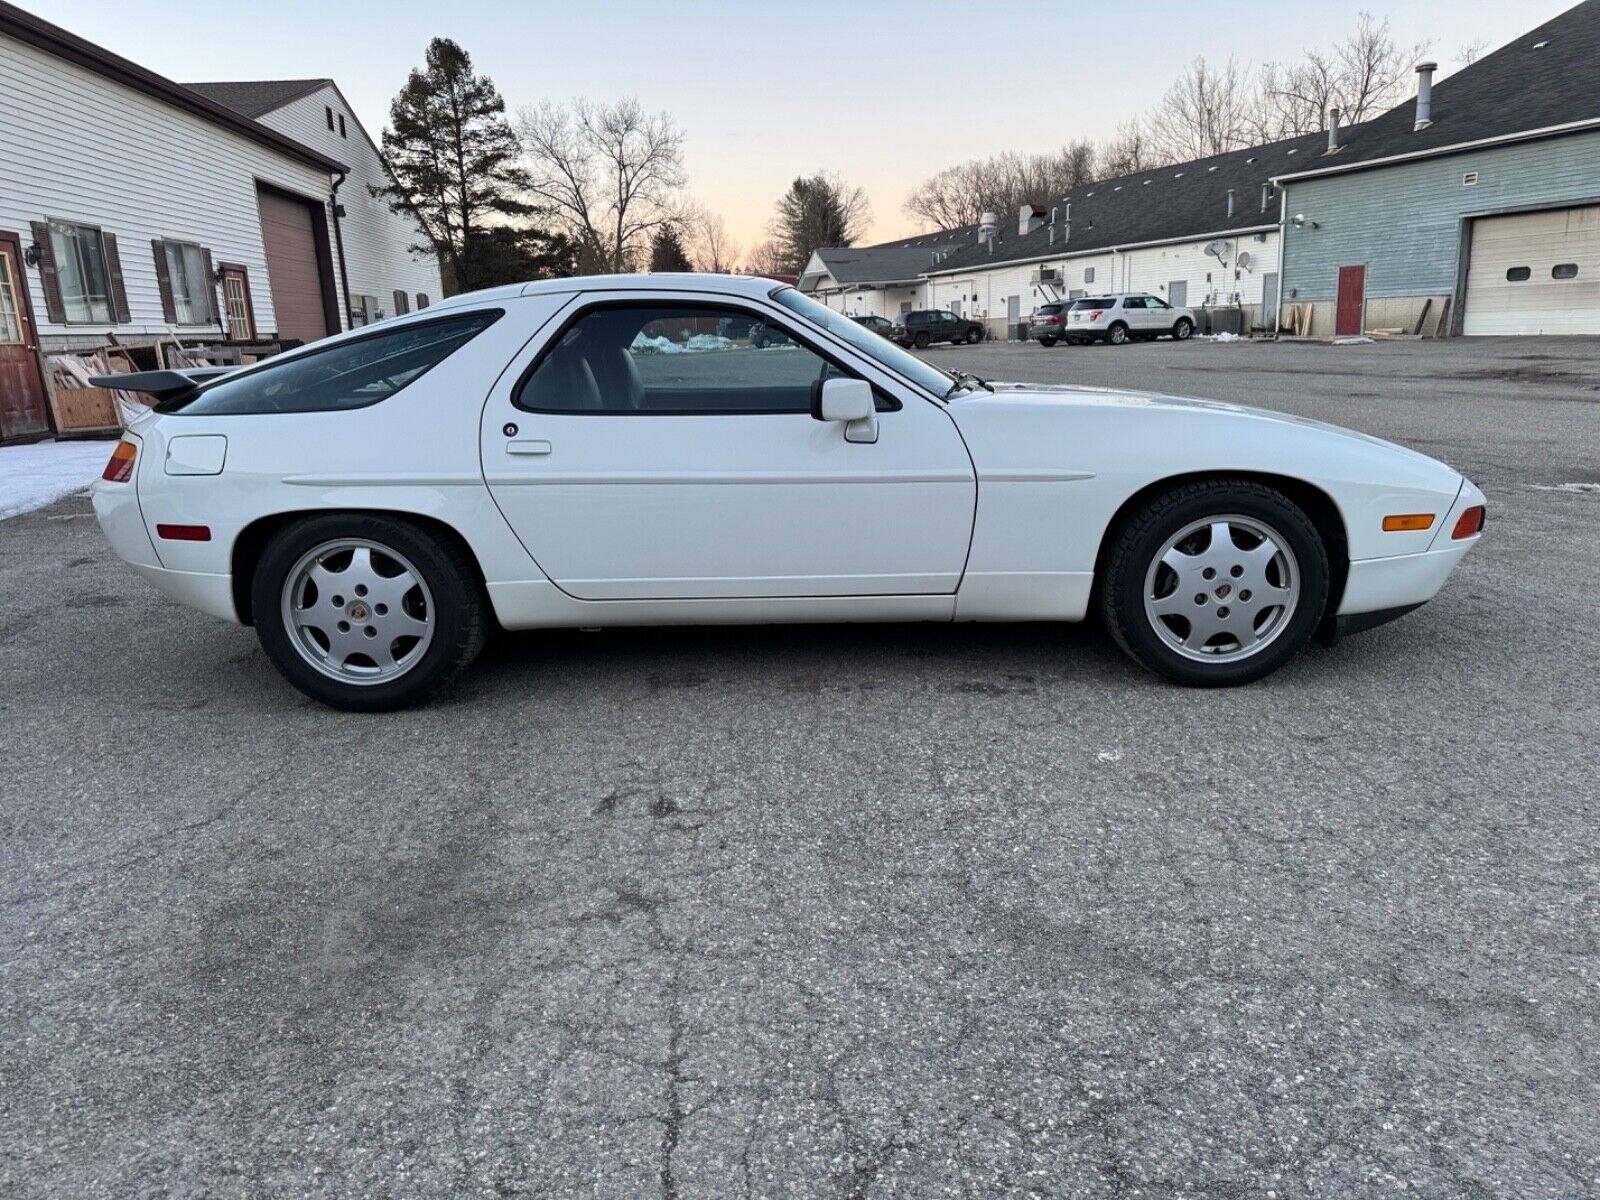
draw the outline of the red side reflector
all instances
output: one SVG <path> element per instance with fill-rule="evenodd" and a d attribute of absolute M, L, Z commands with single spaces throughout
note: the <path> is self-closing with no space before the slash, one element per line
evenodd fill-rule
<path fill-rule="evenodd" d="M 102 480 L 124 483 L 131 479 L 138 451 L 136 444 L 127 440 L 121 440 L 114 449 L 102 474 Z"/>
<path fill-rule="evenodd" d="M 208 526 L 197 525 L 157 524 L 157 532 L 160 538 L 167 540 L 202 542 L 210 542 L 211 532 Z"/>
<path fill-rule="evenodd" d="M 1461 539 L 1474 536 L 1480 533 L 1484 527 L 1486 516 L 1486 507 L 1482 505 L 1476 505 L 1464 510 L 1455 525 L 1452 534 L 1452 539 Z"/>

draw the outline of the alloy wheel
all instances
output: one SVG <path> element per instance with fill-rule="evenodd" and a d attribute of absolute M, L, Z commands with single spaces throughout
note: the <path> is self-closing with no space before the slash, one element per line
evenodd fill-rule
<path fill-rule="evenodd" d="M 1233 662 L 1261 652 L 1287 628 L 1297 608 L 1301 592 L 1301 570 L 1287 538 L 1269 524 L 1249 516 L 1230 514 L 1204 518 L 1187 524 L 1166 541 L 1147 569 L 1144 590 L 1144 610 L 1150 625 L 1167 646 L 1184 657 L 1206 663 Z"/>
<path fill-rule="evenodd" d="M 292 646 L 317 671 L 341 682 L 366 685 L 388 682 L 406 673 L 421 661 L 433 639 L 437 618 L 433 597 L 421 573 L 403 555 L 380 543 L 362 538 L 344 538 L 325 542 L 305 552 L 287 574 L 282 592 L 281 615 Z"/>

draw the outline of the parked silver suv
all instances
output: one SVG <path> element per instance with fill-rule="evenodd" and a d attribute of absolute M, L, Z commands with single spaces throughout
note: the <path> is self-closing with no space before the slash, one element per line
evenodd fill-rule
<path fill-rule="evenodd" d="M 1068 342 L 1081 343 L 1100 340 L 1117 346 L 1130 340 L 1170 336 L 1182 342 L 1193 334 L 1196 324 L 1193 312 L 1188 308 L 1171 306 L 1164 300 L 1148 293 L 1120 293 L 1075 300 L 1061 335 Z"/>

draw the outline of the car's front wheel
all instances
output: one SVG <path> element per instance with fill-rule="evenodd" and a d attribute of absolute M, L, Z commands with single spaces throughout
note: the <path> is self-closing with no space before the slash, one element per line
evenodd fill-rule
<path fill-rule="evenodd" d="M 477 655 L 485 635 L 487 607 L 475 570 L 461 547 L 407 521 L 375 514 L 331 514 L 298 521 L 275 534 L 262 553 L 252 580 L 253 618 L 261 644 L 274 665 L 296 688 L 326 705 L 355 711 L 387 711 L 419 705 L 452 680 Z"/>
<path fill-rule="evenodd" d="M 1111 534 L 1100 589 L 1100 611 L 1112 636 L 1137 662 L 1175 682 L 1199 686 L 1226 686 L 1254 681 L 1283 665 L 1308 642 L 1327 605 L 1330 568 L 1323 540 L 1307 514 L 1279 491 L 1248 480 L 1180 484 L 1146 502 Z"/>
<path fill-rule="evenodd" d="M 1187 318 L 1179 318 L 1175 323 L 1172 330 L 1172 335 L 1175 340 L 1181 341 L 1189 339 L 1194 330 L 1193 322 Z"/>

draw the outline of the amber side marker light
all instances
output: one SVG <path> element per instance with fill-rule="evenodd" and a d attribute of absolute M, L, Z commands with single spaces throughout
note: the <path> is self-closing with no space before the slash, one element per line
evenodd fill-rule
<path fill-rule="evenodd" d="M 1455 525 L 1452 534 L 1452 539 L 1462 539 L 1474 536 L 1480 533 L 1484 527 L 1486 516 L 1486 506 L 1482 505 L 1470 507 L 1463 511 Z"/>
<path fill-rule="evenodd" d="M 211 541 L 211 532 L 208 526 L 198 525 L 158 524 L 157 529 L 158 536 L 165 540 L 207 542 Z"/>
<path fill-rule="evenodd" d="M 1383 520 L 1382 526 L 1384 531 L 1418 531 L 1430 529 L 1434 521 L 1434 514 L 1403 514 L 1386 516 Z"/>
<path fill-rule="evenodd" d="M 116 445 L 102 474 L 102 480 L 124 483 L 131 479 L 138 451 L 137 446 L 128 440 L 122 440 Z"/>

